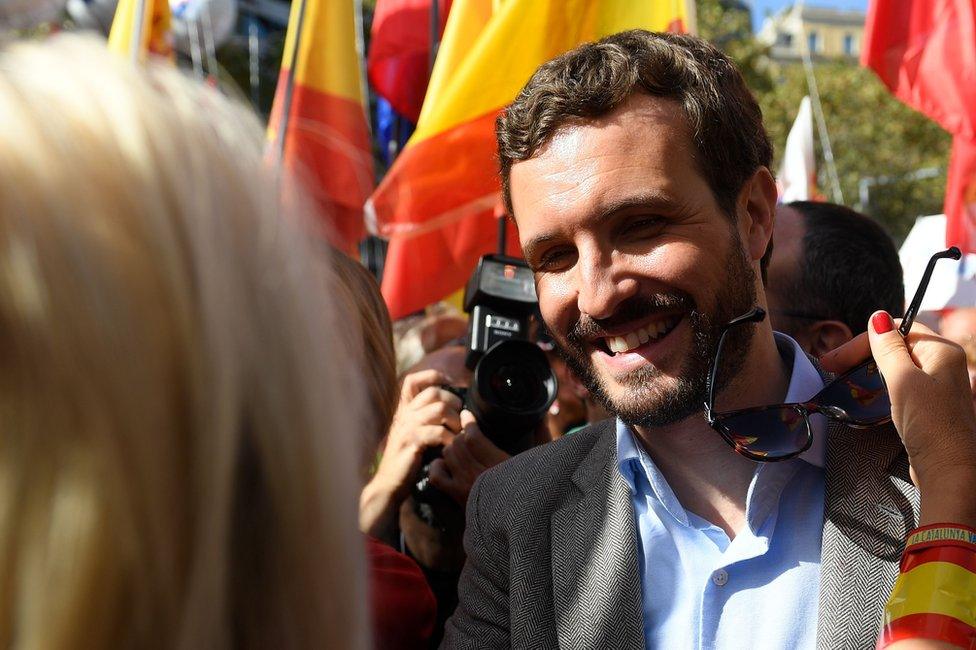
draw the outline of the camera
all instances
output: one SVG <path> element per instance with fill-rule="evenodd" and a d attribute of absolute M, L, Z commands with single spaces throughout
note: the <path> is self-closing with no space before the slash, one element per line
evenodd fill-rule
<path fill-rule="evenodd" d="M 473 373 L 469 388 L 445 387 L 461 397 L 464 405 L 475 417 L 482 432 L 498 447 L 511 456 L 532 447 L 534 434 L 556 396 L 557 380 L 545 354 L 529 337 L 530 318 L 538 309 L 533 274 L 524 261 L 501 255 L 484 255 L 465 288 L 464 308 L 469 314 L 465 364 Z M 425 454 L 420 479 L 414 486 L 413 495 L 418 515 L 429 525 L 443 529 L 463 524 L 463 513 L 457 505 L 430 485 L 428 477 L 429 464 L 440 455 L 440 448 L 431 448 Z"/>

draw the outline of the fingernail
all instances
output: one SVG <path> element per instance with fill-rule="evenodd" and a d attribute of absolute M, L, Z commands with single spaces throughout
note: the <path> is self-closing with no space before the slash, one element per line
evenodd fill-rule
<path fill-rule="evenodd" d="M 894 325 L 892 318 L 886 311 L 879 311 L 873 315 L 871 320 L 872 326 L 876 333 L 881 334 L 887 333 L 893 329 Z"/>

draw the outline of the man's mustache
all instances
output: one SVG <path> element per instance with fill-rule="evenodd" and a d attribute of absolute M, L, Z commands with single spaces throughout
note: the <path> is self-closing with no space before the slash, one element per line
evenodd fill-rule
<path fill-rule="evenodd" d="M 595 319 L 583 313 L 567 334 L 567 341 L 576 346 L 581 346 L 591 339 L 607 336 L 607 331 L 621 325 L 640 320 L 659 312 L 694 309 L 695 303 L 689 294 L 680 292 L 654 294 L 647 296 L 635 296 L 620 304 L 612 316 L 605 319 Z"/>

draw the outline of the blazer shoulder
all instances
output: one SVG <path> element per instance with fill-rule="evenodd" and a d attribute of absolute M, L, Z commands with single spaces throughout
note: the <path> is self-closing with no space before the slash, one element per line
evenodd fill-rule
<path fill-rule="evenodd" d="M 615 431 L 615 420 L 609 419 L 588 426 L 569 435 L 523 452 L 484 472 L 477 480 L 475 485 L 484 506 L 490 509 L 492 504 L 508 505 L 533 503 L 538 500 L 565 494 L 578 467 L 594 453 L 598 453 L 605 447 L 613 445 L 612 439 Z"/>

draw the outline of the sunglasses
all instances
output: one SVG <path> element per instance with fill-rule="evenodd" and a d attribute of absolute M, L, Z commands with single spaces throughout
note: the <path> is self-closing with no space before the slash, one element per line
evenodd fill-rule
<path fill-rule="evenodd" d="M 744 324 L 761 322 L 766 314 L 762 308 L 756 307 L 731 321 L 722 329 L 708 376 L 705 416 L 708 423 L 738 453 L 754 461 L 769 462 L 788 460 L 808 450 L 813 440 L 810 415 L 819 414 L 854 428 L 868 428 L 891 422 L 891 404 L 887 389 L 876 362 L 870 358 L 835 378 L 807 402 L 754 407 L 716 413 L 714 407 L 716 377 L 723 346 L 730 330 Z M 960 249 L 952 247 L 931 257 L 912 301 L 899 328 L 900 334 L 906 337 L 914 321 L 937 260 L 946 258 L 960 260 Z"/>

